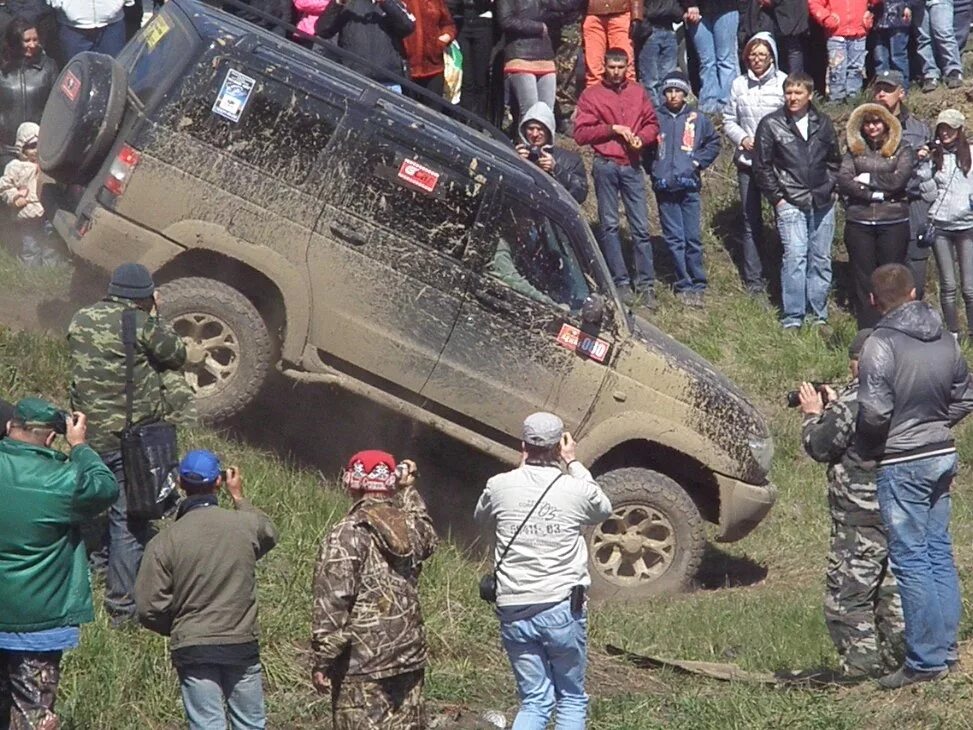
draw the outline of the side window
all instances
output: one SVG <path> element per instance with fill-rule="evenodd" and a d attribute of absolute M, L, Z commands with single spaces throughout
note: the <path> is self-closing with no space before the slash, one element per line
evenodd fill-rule
<path fill-rule="evenodd" d="M 453 258 L 462 258 L 482 200 L 483 186 L 465 175 L 418 156 L 376 135 L 369 140 L 362 159 L 349 166 L 347 178 L 343 181 L 344 193 L 340 193 L 342 208 L 352 214 L 371 221 L 401 237 L 431 248 Z"/>
<path fill-rule="evenodd" d="M 508 198 L 504 198 L 497 226 L 494 231 L 495 247 L 493 255 L 486 267 L 486 272 L 521 294 L 549 304 L 564 306 L 573 311 L 579 310 L 591 289 L 567 234 L 560 226 L 544 215 Z"/>
<path fill-rule="evenodd" d="M 215 75 L 209 94 L 200 94 L 187 101 L 175 123 L 180 129 L 201 141 L 259 169 L 263 174 L 284 180 L 296 187 L 301 187 L 307 181 L 320 153 L 327 145 L 337 128 L 342 112 L 336 108 L 303 92 L 245 69 L 241 72 L 224 63 Z M 236 79 L 252 80 L 252 89 L 235 100 L 241 107 L 235 120 L 214 112 L 214 106 L 230 73 Z"/>

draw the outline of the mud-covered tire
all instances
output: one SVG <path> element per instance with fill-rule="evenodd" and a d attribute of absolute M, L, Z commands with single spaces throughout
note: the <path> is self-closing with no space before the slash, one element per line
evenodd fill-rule
<path fill-rule="evenodd" d="M 209 423 L 222 421 L 239 412 L 258 395 L 271 365 L 274 350 L 266 323 L 252 303 L 237 290 L 219 281 L 198 277 L 189 277 L 174 280 L 160 287 L 161 313 L 187 344 L 187 360 L 184 370 L 187 380 L 197 393 L 196 399 L 199 417 Z"/>
<path fill-rule="evenodd" d="M 680 592 L 690 588 L 701 561 L 705 545 L 703 522 L 695 503 L 680 485 L 665 475 L 645 468 L 620 468 L 598 476 L 598 482 L 612 502 L 613 514 L 611 518 L 586 531 L 592 597 L 599 600 L 630 600 L 658 594 Z"/>
<path fill-rule="evenodd" d="M 65 183 L 85 183 L 93 176 L 110 150 L 122 120 L 127 101 L 128 79 L 126 69 L 111 56 L 93 52 L 83 52 L 73 57 L 58 76 L 44 109 L 40 123 L 38 158 L 41 169 L 55 180 Z"/>

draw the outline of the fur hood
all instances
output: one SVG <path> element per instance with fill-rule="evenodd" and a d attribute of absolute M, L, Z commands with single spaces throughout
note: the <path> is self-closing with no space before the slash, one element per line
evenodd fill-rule
<path fill-rule="evenodd" d="M 883 119 L 888 129 L 888 137 L 880 150 L 881 155 L 885 157 L 892 157 L 900 146 L 902 135 L 902 127 L 898 119 L 882 105 L 873 103 L 867 103 L 859 106 L 853 111 L 847 123 L 846 130 L 846 136 L 848 148 L 852 155 L 862 155 L 869 147 L 862 133 L 862 122 L 865 115 L 876 115 Z"/>

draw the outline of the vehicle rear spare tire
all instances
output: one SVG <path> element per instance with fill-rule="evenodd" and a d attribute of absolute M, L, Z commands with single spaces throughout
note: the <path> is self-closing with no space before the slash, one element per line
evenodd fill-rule
<path fill-rule="evenodd" d="M 219 281 L 198 277 L 188 277 L 174 280 L 160 287 L 161 313 L 187 344 L 186 378 L 197 394 L 196 401 L 200 418 L 208 422 L 222 421 L 239 412 L 257 396 L 266 378 L 274 352 L 266 323 L 252 303 L 237 290 Z"/>
<path fill-rule="evenodd" d="M 83 183 L 88 181 L 103 161 L 115 140 L 126 106 L 128 86 L 127 70 L 109 55 L 91 52 L 83 52 L 73 57 L 61 72 L 48 99 L 41 119 L 38 149 L 38 159 L 41 169 L 57 181 L 65 183 Z"/>
<path fill-rule="evenodd" d="M 665 475 L 646 468 L 622 468 L 602 474 L 597 480 L 611 500 L 614 512 L 611 518 L 586 531 L 592 598 L 626 600 L 664 593 L 680 592 L 689 588 L 701 562 L 705 541 L 702 519 L 694 502 L 680 485 Z"/>

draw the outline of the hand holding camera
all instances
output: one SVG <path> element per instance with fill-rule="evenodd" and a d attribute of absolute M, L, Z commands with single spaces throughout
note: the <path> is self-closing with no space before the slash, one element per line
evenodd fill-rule
<path fill-rule="evenodd" d="M 67 442 L 72 448 L 86 443 L 87 418 L 85 414 L 77 410 L 76 412 L 63 414 L 65 418 L 64 431 L 57 431 L 64 434 Z"/>
<path fill-rule="evenodd" d="M 414 461 L 407 459 L 399 463 L 396 468 L 397 487 L 404 488 L 414 486 L 418 473 L 418 468 Z"/>
<path fill-rule="evenodd" d="M 561 459 L 567 464 L 576 460 L 576 447 L 577 445 L 570 432 L 565 431 L 561 436 L 560 447 L 560 451 Z"/>
<path fill-rule="evenodd" d="M 837 398 L 837 394 L 828 383 L 818 382 L 803 382 L 799 390 L 788 393 L 788 406 L 798 408 L 805 415 L 820 415 L 827 404 Z"/>
<path fill-rule="evenodd" d="M 242 476 L 238 467 L 234 466 L 228 466 L 224 473 L 224 484 L 227 492 L 234 502 L 238 502 L 244 498 L 243 489 L 243 483 Z"/>

